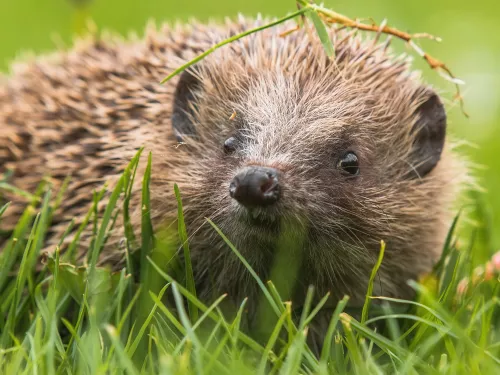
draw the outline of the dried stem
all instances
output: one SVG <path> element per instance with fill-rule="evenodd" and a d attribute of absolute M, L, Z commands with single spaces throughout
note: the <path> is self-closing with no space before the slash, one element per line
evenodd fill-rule
<path fill-rule="evenodd" d="M 413 50 L 427 62 L 431 69 L 444 73 L 443 77 L 455 84 L 456 90 L 456 94 L 454 99 L 459 100 L 462 113 L 468 118 L 468 115 L 464 109 L 463 97 L 461 95 L 459 86 L 464 81 L 459 80 L 444 63 L 425 52 L 414 43 L 414 39 L 425 38 L 440 42 L 442 39 L 426 33 L 417 33 L 411 34 L 386 25 L 385 20 L 380 26 L 375 23 L 367 24 L 360 22 L 311 2 L 304 0 L 297 0 L 298 5 L 311 10 L 317 12 L 326 24 L 331 25 L 337 24 L 347 28 L 351 28 L 359 30 L 378 33 L 378 37 L 382 33 L 388 35 L 393 36 L 408 43 Z"/>

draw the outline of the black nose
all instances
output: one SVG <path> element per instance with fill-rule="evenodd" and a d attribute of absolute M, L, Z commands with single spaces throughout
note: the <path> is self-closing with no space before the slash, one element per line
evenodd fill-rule
<path fill-rule="evenodd" d="M 232 198 L 233 198 L 246 207 L 266 206 L 274 203 L 279 199 L 280 191 L 278 180 L 278 171 L 273 168 L 254 166 L 246 168 L 235 176 L 230 184 L 229 191 Z"/>

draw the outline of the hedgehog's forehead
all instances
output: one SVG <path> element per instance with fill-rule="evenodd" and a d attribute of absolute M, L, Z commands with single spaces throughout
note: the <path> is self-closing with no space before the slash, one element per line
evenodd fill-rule
<path fill-rule="evenodd" d="M 354 86 L 348 91 L 341 85 L 328 85 L 322 81 L 303 84 L 292 76 L 283 74 L 276 72 L 264 72 L 249 79 L 244 90 L 237 91 L 236 87 L 231 95 L 223 100 L 212 99 L 219 103 L 224 102 L 228 107 L 220 113 L 218 119 L 225 117 L 223 122 L 226 127 L 221 133 L 227 136 L 236 136 L 243 140 L 245 145 L 243 152 L 248 160 L 270 163 L 285 164 L 298 155 L 304 158 L 315 157 L 321 149 L 334 147 L 357 137 L 357 141 L 361 141 L 359 137 L 370 132 L 370 122 L 369 117 L 372 109 L 368 107 L 364 98 Z M 236 111 L 236 118 L 230 122 L 226 120 L 232 111 Z M 360 132 L 361 125 L 365 130 Z"/>
<path fill-rule="evenodd" d="M 414 94 L 420 84 L 410 76 L 402 73 L 405 69 L 399 65 L 397 69 L 386 60 L 384 64 L 377 63 L 377 70 L 369 66 L 372 62 L 359 65 L 348 62 L 349 58 L 333 63 L 326 63 L 324 51 L 311 48 L 308 55 L 294 49 L 293 61 L 289 62 L 281 55 L 277 54 L 278 47 L 270 51 L 262 50 L 258 58 L 249 53 L 245 56 L 229 51 L 209 59 L 202 73 L 209 89 L 208 104 L 213 108 L 223 109 L 221 116 L 227 117 L 235 110 L 240 121 L 234 122 L 246 131 L 246 135 L 254 140 L 257 145 L 269 145 L 276 142 L 282 150 L 285 142 L 302 137 L 305 141 L 324 142 L 348 136 L 370 135 L 388 130 L 402 118 L 408 117 L 417 98 Z"/>
<path fill-rule="evenodd" d="M 306 131 L 310 133 L 319 132 L 323 137 L 327 132 L 334 133 L 340 131 L 348 124 L 352 127 L 357 124 L 363 124 L 368 125 L 370 117 L 376 112 L 371 104 L 379 98 L 368 93 L 363 85 L 356 82 L 346 82 L 340 74 L 332 72 L 321 76 L 312 74 L 307 79 L 294 73 L 286 72 L 276 68 L 252 72 L 225 75 L 225 80 L 216 78 L 211 81 L 213 87 L 208 96 L 209 105 L 225 106 L 223 113 L 236 111 L 238 117 L 241 121 L 235 124 L 243 124 L 250 134 L 273 132 L 275 134 L 294 133 Z"/>
<path fill-rule="evenodd" d="M 413 90 L 416 82 L 409 76 L 397 75 L 389 64 L 374 70 L 364 64 L 360 67 L 345 62 L 339 63 L 325 61 L 324 51 L 316 53 L 289 63 L 274 56 L 268 56 L 257 60 L 250 57 L 230 54 L 211 59 L 208 63 L 202 66 L 201 76 L 210 90 L 221 102 L 227 103 L 232 102 L 250 104 L 250 108 L 261 106 L 257 105 L 259 100 L 267 107 L 277 109 L 269 105 L 275 103 L 284 109 L 303 105 L 311 107 L 334 105 L 348 101 L 357 105 L 369 101 L 375 104 L 385 101 L 388 93 L 395 97 L 399 96 L 407 98 L 407 89 Z"/>
<path fill-rule="evenodd" d="M 221 69 L 228 73 L 236 70 L 257 72 L 278 69 L 306 77 L 312 74 L 322 75 L 332 73 L 332 66 L 336 72 L 348 75 L 359 75 L 367 74 L 372 82 L 376 82 L 378 78 L 383 81 L 400 76 L 406 76 L 411 75 L 409 63 L 409 58 L 403 56 L 395 57 L 385 42 L 377 42 L 369 37 L 354 36 L 350 33 L 343 31 L 330 31 L 330 37 L 335 40 L 335 58 L 331 59 L 327 55 L 321 43 L 311 39 L 309 34 L 303 29 L 284 37 L 280 34 L 284 31 L 278 28 L 271 28 L 256 34 L 252 34 L 229 45 L 216 50 L 208 59 L 210 65 L 215 69 Z"/>

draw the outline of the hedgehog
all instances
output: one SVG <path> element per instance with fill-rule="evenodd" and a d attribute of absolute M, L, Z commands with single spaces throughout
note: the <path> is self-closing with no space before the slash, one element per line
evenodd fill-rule
<path fill-rule="evenodd" d="M 322 46 L 304 28 L 283 37 L 290 23 L 269 28 L 226 45 L 161 86 L 159 82 L 173 70 L 221 40 L 267 22 L 262 19 L 240 18 L 219 23 L 148 27 L 143 38 L 85 37 L 67 50 L 13 65 L 12 72 L 0 81 L 0 173 L 15 187 L 33 193 L 43 177 L 57 189 L 68 175 L 71 179 L 60 207 L 54 212 L 44 248 L 53 252 L 72 218 L 81 223 L 93 200 L 92 192 L 107 183 L 112 188 L 130 160 L 141 147 L 152 154 L 151 203 L 149 210 L 155 230 L 177 221 L 177 203 L 172 185 L 177 184 L 182 195 L 195 281 L 199 299 L 208 301 L 226 292 L 238 305 L 245 297 L 256 300 L 260 289 L 244 265 L 206 219 L 210 219 L 232 243 L 262 280 L 270 279 L 275 263 L 295 270 L 289 290 L 295 307 L 300 308 L 311 284 L 320 296 L 328 292 L 333 303 L 348 294 L 351 306 L 363 306 L 371 271 L 379 255 L 381 239 L 387 245 L 374 287 L 374 294 L 409 299 L 415 294 L 407 283 L 429 272 L 439 258 L 452 217 L 452 206 L 464 178 L 464 163 L 446 136 L 447 118 L 443 102 L 436 90 L 423 82 L 407 56 L 395 56 L 388 42 L 338 29 L 329 30 L 336 54 L 328 58 Z M 120 216 L 100 256 L 100 264 L 123 267 L 123 220 Z M 12 230 L 27 202 L 7 190 L 2 197 L 11 203 L 0 224 L 4 233 Z M 140 178 L 132 189 L 132 227 L 139 232 L 142 213 Z M 82 260 L 92 235 L 90 227 L 80 238 L 79 255 Z M 109 197 L 107 193 L 98 208 L 101 213 Z M 145 162 L 142 156 L 138 174 L 144 173 Z M 72 240 L 75 230 L 64 241 Z"/>

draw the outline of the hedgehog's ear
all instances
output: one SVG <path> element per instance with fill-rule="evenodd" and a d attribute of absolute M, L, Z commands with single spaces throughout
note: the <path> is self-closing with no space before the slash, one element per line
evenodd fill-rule
<path fill-rule="evenodd" d="M 414 171 L 420 178 L 431 172 L 440 160 L 444 145 L 445 140 L 447 119 L 445 110 L 443 105 L 437 94 L 431 92 L 427 99 L 416 110 L 417 121 L 413 129 L 416 134 L 414 148 L 413 161 Z"/>
<path fill-rule="evenodd" d="M 195 135 L 196 131 L 193 121 L 193 116 L 196 109 L 196 102 L 197 94 L 202 88 L 202 84 L 195 72 L 186 70 L 181 73 L 174 95 L 172 118 L 171 118 L 173 129 L 178 141 L 182 141 L 183 137 Z"/>

